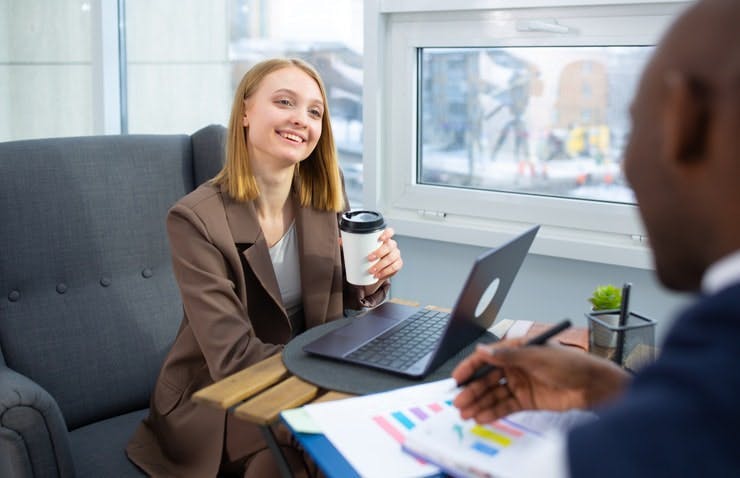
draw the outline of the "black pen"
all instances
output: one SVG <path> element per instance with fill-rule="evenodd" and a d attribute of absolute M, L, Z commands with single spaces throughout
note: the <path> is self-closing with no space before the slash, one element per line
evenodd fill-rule
<path fill-rule="evenodd" d="M 572 325 L 570 320 L 565 319 L 526 342 L 523 346 L 543 345 L 551 338 L 566 329 Z M 464 387 L 477 380 L 487 375 L 498 367 L 490 364 L 486 364 L 477 370 L 469 377 L 457 385 L 457 388 Z"/>
<path fill-rule="evenodd" d="M 623 284 L 620 307 L 618 325 L 620 328 L 617 332 L 617 341 L 615 355 L 618 364 L 623 364 L 624 344 L 624 336 L 625 332 L 621 328 L 627 324 L 629 317 L 629 303 L 631 287 L 631 283 L 628 282 Z"/>

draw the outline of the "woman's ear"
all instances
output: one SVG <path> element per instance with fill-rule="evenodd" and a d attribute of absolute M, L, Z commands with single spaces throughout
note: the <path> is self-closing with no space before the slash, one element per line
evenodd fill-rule
<path fill-rule="evenodd" d="M 665 77 L 665 95 L 662 120 L 664 151 L 668 160 L 684 163 L 691 162 L 697 162 L 703 158 L 707 143 L 710 117 L 708 91 L 706 86 L 700 82 L 674 70 L 667 73 Z"/>

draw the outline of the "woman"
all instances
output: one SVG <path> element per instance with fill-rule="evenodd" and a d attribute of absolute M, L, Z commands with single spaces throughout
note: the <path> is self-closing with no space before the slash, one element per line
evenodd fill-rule
<path fill-rule="evenodd" d="M 217 176 L 177 202 L 168 213 L 167 224 L 175 275 L 183 298 L 184 317 L 173 346 L 165 360 L 153 392 L 149 416 L 142 422 L 127 448 L 128 457 L 152 476 L 214 476 L 219 472 L 237 473 L 244 476 L 277 476 L 275 461 L 256 427 L 217 410 L 191 402 L 193 392 L 282 350 L 283 345 L 303 330 L 341 317 L 345 308 L 374 307 L 386 298 L 390 279 L 403 265 L 391 228 L 384 231 L 378 248 L 368 259 L 381 258 L 370 270 L 378 280 L 371 286 L 352 286 L 344 280 L 336 214 L 347 207 L 332 134 L 324 87 L 315 69 L 297 59 L 273 59 L 258 64 L 247 72 L 237 89 L 229 122 L 225 165 Z M 286 429 L 275 429 L 295 472 L 306 473 L 302 455 L 292 444 Z"/>

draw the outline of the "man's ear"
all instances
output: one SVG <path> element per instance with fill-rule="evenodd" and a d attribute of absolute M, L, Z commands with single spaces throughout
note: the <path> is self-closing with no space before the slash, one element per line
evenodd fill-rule
<path fill-rule="evenodd" d="M 676 71 L 669 71 L 665 77 L 665 87 L 666 93 L 663 108 L 662 124 L 665 153 L 669 160 L 684 162 L 695 162 L 703 159 L 706 146 L 710 118 L 707 86 Z"/>

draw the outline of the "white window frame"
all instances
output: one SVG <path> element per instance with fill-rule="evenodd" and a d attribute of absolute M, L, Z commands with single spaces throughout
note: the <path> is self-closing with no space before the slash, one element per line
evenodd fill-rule
<path fill-rule="evenodd" d="M 520 1 L 488 0 L 365 0 L 364 140 L 364 205 L 381 211 L 397 234 L 428 239 L 490 247 L 498 244 L 534 223 L 543 225 L 530 252 L 538 254 L 648 269 L 653 267 L 649 247 L 635 206 L 631 205 L 417 184 L 417 49 L 421 47 L 466 47 L 517 46 L 651 45 L 655 44 L 673 19 L 689 3 L 673 0 L 642 1 L 623 0 L 618 4 L 601 0 L 562 1 L 544 0 Z M 566 26 L 568 33 L 521 29 L 542 23 Z"/>

